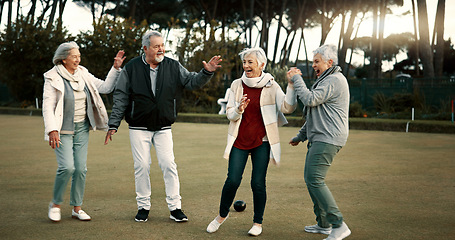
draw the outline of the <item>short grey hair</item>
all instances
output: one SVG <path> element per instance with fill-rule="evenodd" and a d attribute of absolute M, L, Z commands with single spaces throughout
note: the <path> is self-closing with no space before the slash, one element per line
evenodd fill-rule
<path fill-rule="evenodd" d="M 325 44 L 313 51 L 314 56 L 315 55 L 319 53 L 324 61 L 327 61 L 331 59 L 333 60 L 333 64 L 331 65 L 338 65 L 338 51 L 336 46 L 332 44 Z"/>
<path fill-rule="evenodd" d="M 63 64 L 63 62 L 62 60 L 66 59 L 69 55 L 70 51 L 73 49 L 79 49 L 79 47 L 76 42 L 72 41 L 68 42 L 67 42 L 60 44 L 56 51 L 55 50 L 54 56 L 52 61 L 54 65 Z"/>
<path fill-rule="evenodd" d="M 263 62 L 264 64 L 263 68 L 264 70 L 267 64 L 267 57 L 264 50 L 261 48 L 257 47 L 255 48 L 247 48 L 243 50 L 239 53 L 239 55 L 242 61 L 244 60 L 244 57 L 249 55 L 254 54 L 254 56 L 256 56 L 258 62 L 258 66 L 260 66 Z"/>
<path fill-rule="evenodd" d="M 150 38 L 153 36 L 158 37 L 162 37 L 161 33 L 157 31 L 153 30 L 149 30 L 143 35 L 142 40 L 142 47 L 147 46 L 145 47 L 149 47 L 151 43 Z"/>

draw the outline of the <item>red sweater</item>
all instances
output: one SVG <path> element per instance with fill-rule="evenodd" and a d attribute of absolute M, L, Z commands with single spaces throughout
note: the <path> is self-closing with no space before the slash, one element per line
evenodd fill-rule
<path fill-rule="evenodd" d="M 266 132 L 262 117 L 260 106 L 260 99 L 262 88 L 251 88 L 242 83 L 243 89 L 243 94 L 247 94 L 247 98 L 251 100 L 248 105 L 245 109 L 242 115 L 241 123 L 240 123 L 238 135 L 234 143 L 234 147 L 241 149 L 246 150 L 252 149 L 261 145 Z"/>

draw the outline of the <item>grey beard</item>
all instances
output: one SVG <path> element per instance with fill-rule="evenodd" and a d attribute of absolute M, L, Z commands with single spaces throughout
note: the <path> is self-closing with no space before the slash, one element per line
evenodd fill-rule
<path fill-rule="evenodd" d="M 164 60 L 164 56 L 160 56 L 162 57 L 157 57 L 156 56 L 155 61 L 159 63 L 163 61 Z"/>

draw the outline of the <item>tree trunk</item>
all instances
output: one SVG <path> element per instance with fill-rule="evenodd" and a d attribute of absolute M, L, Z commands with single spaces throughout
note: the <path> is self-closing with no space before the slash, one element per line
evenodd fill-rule
<path fill-rule="evenodd" d="M 379 30 L 378 43 L 377 60 L 377 64 L 376 69 L 378 78 L 382 78 L 382 66 L 383 54 L 384 36 L 385 20 L 387 8 L 387 0 L 382 0 L 381 3 L 380 15 Z"/>
<path fill-rule="evenodd" d="M 297 30 L 294 30 L 293 33 L 294 33 L 289 45 L 289 47 L 285 48 L 283 52 L 283 55 L 281 67 L 282 68 L 286 65 L 288 64 L 290 58 L 290 54 L 291 54 L 294 41 L 297 34 Z"/>
<path fill-rule="evenodd" d="M 120 5 L 120 0 L 116 0 L 116 4 L 114 12 L 113 20 L 115 23 L 117 18 Z"/>
<path fill-rule="evenodd" d="M 417 15 L 416 12 L 415 0 L 411 0 L 412 4 L 413 12 L 414 32 L 416 48 L 416 52 L 415 65 L 415 74 L 416 76 L 420 76 L 420 66 L 419 61 L 420 57 L 419 48 L 419 42 L 417 26 L 416 15 Z"/>
<path fill-rule="evenodd" d="M 360 6 L 361 0 L 357 0 L 357 3 L 355 8 L 351 10 L 350 18 L 347 25 L 346 32 L 341 31 L 340 33 L 340 37 L 342 41 L 339 53 L 339 66 L 341 66 L 344 74 L 345 73 L 346 74 L 350 64 L 346 64 L 346 57 L 348 48 L 352 46 L 351 41 L 352 43 L 351 37 L 354 30 L 354 23 Z M 353 48 L 350 49 L 353 51 Z"/>
<path fill-rule="evenodd" d="M 249 37 L 250 41 L 248 46 L 251 47 L 253 43 L 252 40 L 253 21 L 254 13 L 254 5 L 255 1 L 254 0 L 250 0 L 249 10 L 248 25 L 249 33 Z"/>
<path fill-rule="evenodd" d="M 265 0 L 265 3 L 262 20 L 262 25 L 260 43 L 259 47 L 263 48 L 267 55 L 268 50 L 267 49 L 268 43 L 267 45 L 268 39 L 268 32 L 269 28 L 268 28 L 270 24 L 269 23 L 270 20 L 269 19 L 268 13 L 269 9 L 269 0 Z"/>
<path fill-rule="evenodd" d="M 357 25 L 356 32 L 354 36 L 353 40 L 350 41 L 351 47 L 351 51 L 349 60 L 347 64 L 346 70 L 343 70 L 343 72 L 347 78 L 349 77 L 349 73 L 350 67 L 352 64 L 352 60 L 354 52 L 355 46 L 355 42 L 357 38 L 360 27 L 360 25 L 363 21 L 365 16 L 365 13 L 364 13 L 360 20 L 359 24 Z M 365 55 L 364 53 L 363 66 L 365 66 Z"/>
<path fill-rule="evenodd" d="M 8 11 L 7 26 L 7 30 L 11 28 L 12 20 L 12 6 L 13 0 L 8 0 Z"/>
<path fill-rule="evenodd" d="M 371 41 L 371 47 L 370 66 L 370 78 L 377 78 L 377 59 L 378 39 L 377 37 L 378 33 L 378 11 L 379 5 L 375 5 L 374 7 L 373 5 L 373 33 Z"/>
<path fill-rule="evenodd" d="M 49 16 L 49 19 L 47 25 L 47 29 L 52 29 L 53 24 L 55 16 L 56 15 L 58 2 L 60 0 L 54 0 L 52 5 L 51 12 Z"/>
<path fill-rule="evenodd" d="M 128 5 L 130 10 L 129 15 L 130 18 L 134 20 L 135 20 L 135 14 L 136 10 L 137 0 L 129 0 Z"/>
<path fill-rule="evenodd" d="M 321 22 L 321 40 L 319 46 L 323 45 L 327 36 L 326 31 L 327 33 L 327 20 L 324 14 L 326 14 L 327 13 L 326 8 L 326 0 L 322 0 L 322 5 Z"/>
<path fill-rule="evenodd" d="M 20 12 L 20 8 L 21 4 L 20 5 L 20 0 L 17 0 L 16 15 L 16 22 L 18 22 L 21 16 Z"/>
<path fill-rule="evenodd" d="M 428 20 L 427 11 L 426 0 L 417 0 L 418 11 L 419 21 L 419 35 L 420 37 L 419 44 L 421 55 L 421 59 L 423 66 L 424 73 L 424 77 L 432 78 L 435 76 L 434 71 L 432 50 L 430 45 Z"/>
<path fill-rule="evenodd" d="M 435 74 L 438 78 L 439 77 L 443 76 L 444 53 L 444 41 L 443 37 L 444 33 L 444 29 L 445 7 L 445 0 L 439 0 L 438 2 L 436 14 L 435 27 L 437 35 L 436 39 L 437 43 L 435 47 L 435 56 L 434 60 L 435 70 Z"/>
<path fill-rule="evenodd" d="M 2 20 L 4 3 L 7 1 L 4 0 L 0 0 L 0 26 L 1 24 Z"/>
<path fill-rule="evenodd" d="M 29 11 L 27 15 L 26 22 L 29 23 L 29 22 L 32 23 L 34 22 L 35 13 L 36 9 L 36 4 L 37 0 L 31 0 L 32 5 L 31 6 Z M 0 14 L 0 19 L 1 17 L 1 12 Z"/>
<path fill-rule="evenodd" d="M 59 10 L 58 27 L 60 29 L 62 29 L 62 21 L 63 21 L 62 19 L 65 6 L 66 6 L 67 0 L 59 0 Z"/>
<path fill-rule="evenodd" d="M 272 62 L 271 64 L 273 68 L 275 66 L 275 62 L 276 60 L 278 47 L 280 36 L 282 25 L 282 21 L 286 5 L 287 0 L 283 0 L 282 2 L 281 9 L 279 16 L 278 23 L 277 32 L 275 38 L 274 52 L 272 57 Z"/>

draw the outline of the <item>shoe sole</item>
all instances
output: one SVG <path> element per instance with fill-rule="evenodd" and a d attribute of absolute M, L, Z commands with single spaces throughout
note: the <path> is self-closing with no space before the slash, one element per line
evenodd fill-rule
<path fill-rule="evenodd" d="M 320 230 L 309 230 L 305 229 L 304 231 L 310 233 L 315 233 L 329 235 L 331 232 L 331 230 L 324 231 Z"/>
<path fill-rule="evenodd" d="M 92 218 L 88 219 L 81 219 L 76 216 L 72 216 L 73 219 L 77 219 L 81 221 L 90 221 L 91 219 Z"/>
<path fill-rule="evenodd" d="M 332 228 L 325 229 L 318 227 L 320 228 L 316 228 L 312 226 L 305 226 L 304 231 L 310 233 L 316 233 L 328 235 L 331 233 L 332 229 Z"/>
<path fill-rule="evenodd" d="M 261 233 L 258 234 L 248 233 L 250 236 L 256 237 L 260 235 Z"/>
<path fill-rule="evenodd" d="M 136 219 L 135 217 L 135 221 L 138 222 L 144 222 L 144 223 L 148 221 L 148 219 L 142 220 Z"/>
<path fill-rule="evenodd" d="M 171 219 L 177 222 L 186 222 L 189 220 L 186 218 L 182 219 L 178 219 L 174 217 L 171 215 L 170 218 Z"/>

